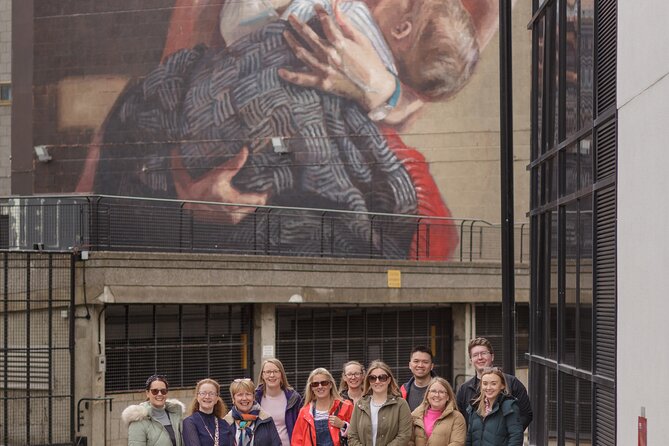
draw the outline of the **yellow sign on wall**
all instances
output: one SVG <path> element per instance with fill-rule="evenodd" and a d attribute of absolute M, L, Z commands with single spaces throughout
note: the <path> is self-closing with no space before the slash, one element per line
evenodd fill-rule
<path fill-rule="evenodd" d="M 388 270 L 387 273 L 387 277 L 388 287 L 391 288 L 401 288 L 401 271 L 399 270 Z"/>

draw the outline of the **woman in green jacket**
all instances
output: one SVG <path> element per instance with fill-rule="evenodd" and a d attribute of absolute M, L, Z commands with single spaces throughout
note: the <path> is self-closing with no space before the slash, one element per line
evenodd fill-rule
<path fill-rule="evenodd" d="M 153 375 L 147 379 L 145 389 L 147 401 L 127 407 L 122 414 L 122 420 L 129 425 L 128 432 L 128 446 L 182 446 L 182 434 L 181 430 L 183 414 L 185 410 L 184 404 L 177 400 L 167 398 L 169 384 L 165 376 Z"/>
<path fill-rule="evenodd" d="M 399 388 L 388 365 L 380 361 L 372 361 L 365 376 L 363 392 L 363 398 L 359 400 L 355 406 L 348 431 L 349 446 L 407 446 L 411 437 L 412 427 L 411 412 L 407 403 L 401 396 Z"/>
<path fill-rule="evenodd" d="M 515 399 L 507 393 L 505 376 L 500 368 L 493 367 L 484 369 L 480 378 L 480 395 L 468 408 L 469 423 L 466 442 L 466 446 L 523 446 L 523 428 L 520 418 L 520 409 Z"/>

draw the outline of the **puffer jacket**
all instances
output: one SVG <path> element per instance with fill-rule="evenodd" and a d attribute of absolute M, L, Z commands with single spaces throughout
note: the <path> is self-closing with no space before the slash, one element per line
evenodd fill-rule
<path fill-rule="evenodd" d="M 492 410 L 485 418 L 481 417 L 474 406 L 470 405 L 467 410 L 469 421 L 466 444 L 468 446 L 523 446 L 523 428 L 520 417 L 520 410 L 517 402 L 514 397 L 504 394 L 500 394 L 492 407 Z"/>
<path fill-rule="evenodd" d="M 378 426 L 376 442 L 376 446 L 408 446 L 411 437 L 412 427 L 412 419 L 410 410 L 407 402 L 399 396 L 390 396 L 380 409 L 378 415 Z M 371 410 L 370 406 L 371 396 L 368 395 L 358 401 L 353 412 L 348 432 L 349 446 L 372 446 L 372 433 Z"/>
<path fill-rule="evenodd" d="M 413 424 L 413 431 L 410 446 L 464 446 L 465 444 L 467 431 L 464 416 L 456 409 L 456 405 L 454 401 L 448 401 L 440 416 L 435 421 L 432 432 L 429 438 L 427 436 L 424 423 L 424 417 L 428 407 L 423 403 L 412 412 Z"/>
<path fill-rule="evenodd" d="M 253 444 L 256 446 L 281 446 L 282 444 L 275 424 L 271 416 L 266 412 L 260 408 L 259 404 L 255 403 L 252 410 L 261 409 L 255 422 L 255 426 L 253 429 Z M 229 430 L 225 433 L 229 445 L 237 445 L 236 437 L 237 431 L 237 427 L 231 411 L 222 419 L 229 424 Z"/>
<path fill-rule="evenodd" d="M 128 406 L 122 413 L 121 417 L 125 424 L 129 424 L 128 431 L 128 446 L 173 446 L 169 434 L 162 424 L 151 416 L 151 404 L 147 401 L 139 404 Z M 182 420 L 185 409 L 184 404 L 175 399 L 167 399 L 165 405 L 165 409 L 170 419 L 175 435 L 177 446 L 182 446 Z"/>

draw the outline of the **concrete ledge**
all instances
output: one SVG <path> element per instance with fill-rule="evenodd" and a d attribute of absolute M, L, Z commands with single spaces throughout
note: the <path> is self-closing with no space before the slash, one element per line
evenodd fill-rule
<path fill-rule="evenodd" d="M 88 260 L 77 264 L 77 301 L 82 301 L 83 272 L 85 271 L 87 300 L 102 303 L 288 303 L 292 295 L 302 296 L 302 303 L 376 304 L 423 303 L 495 302 L 501 300 L 501 263 L 428 262 L 259 256 L 237 256 L 214 254 L 168 254 L 125 252 L 91 252 Z M 529 265 L 516 265 L 516 300 L 527 302 L 529 294 Z M 401 271 L 401 288 L 388 288 L 388 273 L 390 269 Z"/>

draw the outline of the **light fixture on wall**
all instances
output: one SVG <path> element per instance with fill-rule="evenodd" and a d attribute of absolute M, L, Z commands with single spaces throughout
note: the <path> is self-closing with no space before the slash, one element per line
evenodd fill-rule
<path fill-rule="evenodd" d="M 34 150 L 39 162 L 46 163 L 52 160 L 52 158 L 49 153 L 46 145 L 39 145 L 34 147 Z"/>

